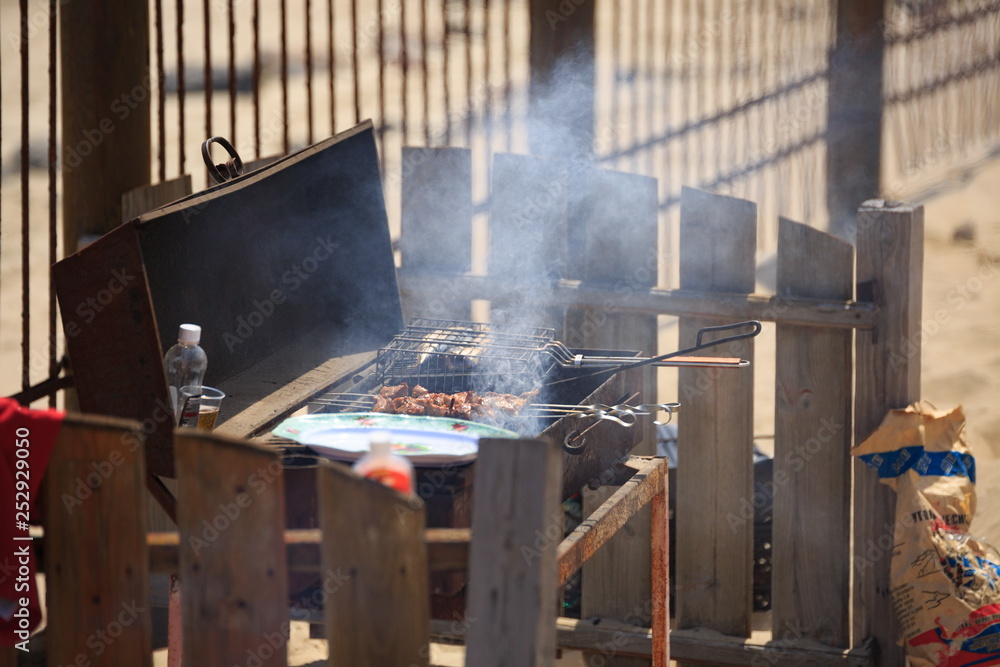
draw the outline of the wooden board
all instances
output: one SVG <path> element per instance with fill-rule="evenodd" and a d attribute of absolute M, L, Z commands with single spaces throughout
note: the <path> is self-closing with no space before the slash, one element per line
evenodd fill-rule
<path fill-rule="evenodd" d="M 400 244 L 402 269 L 416 273 L 435 273 L 451 275 L 467 273 L 471 269 L 473 216 L 471 151 L 463 148 L 418 148 L 404 147 L 402 157 L 401 229 Z M 471 302 L 445 290 L 424 299 L 404 301 L 404 318 L 407 322 L 415 316 L 468 321 L 471 314 Z"/>
<path fill-rule="evenodd" d="M 773 508 L 772 609 L 776 640 L 795 628 L 797 636 L 807 637 L 835 647 L 849 647 L 850 503 L 850 459 L 853 379 L 852 368 L 852 332 L 778 324 L 776 331 L 776 375 Z M 849 300 L 853 297 L 854 253 L 849 243 L 781 217 L 778 230 L 777 295 Z M 765 489 L 754 489 L 763 504 L 769 492 Z"/>
<path fill-rule="evenodd" d="M 485 440 L 480 441 L 477 465 L 491 474 L 477 476 L 473 509 L 473 540 L 470 553 L 470 578 L 467 612 L 467 664 L 479 667 L 503 667 L 513 665 L 553 666 L 555 659 L 555 623 L 557 594 L 556 551 L 562 537 L 562 514 L 559 497 L 561 468 L 559 447 L 553 442 L 536 440 Z"/>
<path fill-rule="evenodd" d="M 114 419 L 70 414 L 65 418 L 46 470 L 44 490 L 47 633 L 48 662 L 52 665 L 85 664 L 78 661 L 81 654 L 92 665 L 120 667 L 152 664 L 149 570 L 146 549 L 147 496 L 141 434 L 137 423 Z"/>
<path fill-rule="evenodd" d="M 122 225 L 92 244 L 54 265 L 53 275 L 68 353 L 72 363 L 80 409 L 85 413 L 112 415 L 141 421 L 146 437 L 146 464 L 150 473 L 173 476 L 173 423 L 170 413 L 161 345 L 136 232 L 132 225 Z"/>
<path fill-rule="evenodd" d="M 427 666 L 429 661 L 429 579 L 424 531 L 425 519 L 423 504 L 417 497 L 406 496 L 358 476 L 341 466 L 324 461 L 319 470 L 320 521 L 323 532 L 323 577 L 335 583 L 325 599 L 326 636 L 329 641 L 329 665 L 404 665 Z"/>
<path fill-rule="evenodd" d="M 287 640 L 289 633 L 288 589 L 284 540 L 284 484 L 279 455 L 258 445 L 185 429 L 177 432 L 178 514 L 184 665 L 221 665 L 244 664 L 249 646 L 254 648 L 260 665 L 283 667 L 287 664 Z"/>
<path fill-rule="evenodd" d="M 678 628 L 708 627 L 732 636 L 745 637 L 750 634 L 753 522 L 732 524 L 726 517 L 738 517 L 743 502 L 752 499 L 753 367 L 731 370 L 680 368 L 678 399 L 684 406 L 678 420 L 678 458 L 676 524 L 676 615 Z M 704 193 L 686 188 L 682 192 L 680 250 L 680 289 L 750 293 L 755 289 L 756 208 L 751 202 Z M 698 328 L 726 323 L 718 319 L 686 318 L 680 319 L 680 347 L 693 345 Z M 740 357 L 753 361 L 753 340 L 713 348 L 701 354 Z"/>
<path fill-rule="evenodd" d="M 859 296 L 876 299 L 880 308 L 877 326 L 873 331 L 859 332 L 856 337 L 855 360 L 858 367 L 855 400 L 855 443 L 861 443 L 878 426 L 889 410 L 904 407 L 920 398 L 920 350 L 923 262 L 924 212 L 921 206 L 886 207 L 882 200 L 864 203 L 858 214 L 857 261 L 857 289 Z M 891 604 L 889 576 L 895 517 L 895 496 L 864 463 L 854 462 L 854 603 L 853 634 L 855 644 L 870 636 L 876 636 L 881 648 L 880 665 L 903 664 L 903 649 L 895 643 L 902 634 Z"/>

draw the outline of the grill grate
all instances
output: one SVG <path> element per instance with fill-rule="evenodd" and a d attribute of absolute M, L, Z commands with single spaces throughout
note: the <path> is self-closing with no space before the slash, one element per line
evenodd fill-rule
<path fill-rule="evenodd" d="M 515 391 L 522 385 L 532 389 L 559 364 L 544 351 L 554 338 L 554 330 L 546 328 L 524 328 L 482 323 L 420 318 L 415 320 L 376 355 L 376 371 L 386 384 L 405 382 L 422 385 L 430 391 L 453 392 L 470 388 Z"/>

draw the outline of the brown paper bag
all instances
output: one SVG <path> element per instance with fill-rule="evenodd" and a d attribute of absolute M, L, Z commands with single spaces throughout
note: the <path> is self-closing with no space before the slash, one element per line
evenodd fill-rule
<path fill-rule="evenodd" d="M 899 619 L 907 654 L 913 667 L 937 666 L 1000 665 L 1000 558 L 996 549 L 970 536 L 969 527 L 976 509 L 975 462 L 966 441 L 965 419 L 961 406 L 950 411 L 938 410 L 925 403 L 917 403 L 901 410 L 892 410 L 869 438 L 855 448 L 853 454 L 876 470 L 881 480 L 897 493 L 891 567 L 893 605 Z"/>

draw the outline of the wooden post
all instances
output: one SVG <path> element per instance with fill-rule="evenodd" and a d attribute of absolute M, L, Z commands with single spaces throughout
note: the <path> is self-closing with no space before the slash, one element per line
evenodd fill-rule
<path fill-rule="evenodd" d="M 467 638 L 466 664 L 478 667 L 528 666 L 545 667 L 555 664 L 555 618 L 557 614 L 557 569 L 556 552 L 562 538 L 562 516 L 559 497 L 561 485 L 561 452 L 555 442 L 532 440 L 480 440 L 477 467 L 490 473 L 477 476 L 473 502 L 473 540 L 470 548 L 468 605 L 466 614 Z"/>
<path fill-rule="evenodd" d="M 854 0 L 837 0 L 836 41 L 830 60 L 828 112 L 827 165 L 827 197 L 831 232 L 850 241 L 855 212 L 862 202 L 881 193 L 881 153 L 883 108 L 882 95 L 883 76 L 885 0 L 858 2 Z"/>
<path fill-rule="evenodd" d="M 74 253 L 81 237 L 103 234 L 118 225 L 121 219 L 121 197 L 127 191 L 151 182 L 151 118 L 152 76 L 149 65 L 149 3 L 126 0 L 79 0 L 60 4 L 62 128 L 62 151 L 59 165 L 62 175 L 63 197 L 63 241 L 65 254 Z"/>
<path fill-rule="evenodd" d="M 530 0 L 530 75 L 529 148 L 533 155 L 588 158 L 592 153 L 594 131 L 595 79 L 594 1 Z"/>
<path fill-rule="evenodd" d="M 780 324 L 776 328 L 776 378 L 773 492 L 773 624 L 775 640 L 809 638 L 841 649 L 849 646 L 850 498 L 850 469 L 852 373 L 852 331 Z M 777 281 L 778 297 L 811 297 L 849 301 L 853 297 L 854 259 L 853 246 L 817 230 L 781 217 L 778 232 Z M 770 490 L 757 487 L 754 498 L 766 503 Z"/>
<path fill-rule="evenodd" d="M 676 517 L 676 614 L 678 629 L 705 627 L 736 637 L 749 637 L 751 616 L 753 521 L 740 518 L 744 503 L 752 501 L 753 368 L 729 370 L 679 369 L 679 400 L 683 405 L 678 424 L 678 461 Z M 754 291 L 757 212 L 754 203 L 683 188 L 681 206 L 681 246 L 680 289 L 745 293 Z M 725 324 L 717 319 L 686 317 L 680 319 L 680 346 L 691 346 L 700 327 Z M 741 357 L 753 361 L 753 341 L 749 340 L 713 348 L 701 354 Z"/>
<path fill-rule="evenodd" d="M 179 571 L 181 582 L 183 665 L 223 665 L 244 664 L 251 656 L 260 667 L 285 667 L 287 663 L 287 643 L 290 635 L 286 555 L 284 540 L 285 515 L 282 467 L 278 453 L 262 446 L 183 428 L 176 433 L 175 453 L 178 484 Z"/>
<path fill-rule="evenodd" d="M 114 418 L 66 415 L 45 475 L 45 569 L 47 585 L 47 657 L 50 665 L 90 664 L 111 667 L 152 664 L 148 558 L 146 548 L 146 480 L 140 424 Z"/>
<path fill-rule="evenodd" d="M 879 425 L 889 410 L 904 407 L 920 398 L 920 367 L 924 222 L 922 206 L 899 205 L 891 208 L 883 200 L 865 201 L 858 214 L 857 233 L 857 298 L 875 301 L 879 307 L 874 329 L 856 332 L 856 353 L 855 442 L 860 443 Z M 874 636 L 880 645 L 879 665 L 901 665 L 904 661 L 904 650 L 896 644 L 901 632 L 891 601 L 889 574 L 894 540 L 895 496 L 864 464 L 855 461 L 854 518 L 854 594 L 853 645 Z"/>
<path fill-rule="evenodd" d="M 322 548 L 323 581 L 326 636 L 329 642 L 328 665 L 393 665 L 425 667 L 429 664 L 430 605 L 427 548 L 424 537 L 426 519 L 423 502 L 415 496 L 406 496 L 352 473 L 341 466 L 326 462 L 318 469 L 320 516 L 323 539 Z"/>

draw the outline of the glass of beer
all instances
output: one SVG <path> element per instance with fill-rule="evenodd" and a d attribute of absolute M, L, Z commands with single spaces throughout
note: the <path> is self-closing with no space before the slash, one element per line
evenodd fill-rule
<path fill-rule="evenodd" d="M 181 388 L 180 393 L 181 417 L 179 426 L 184 427 L 193 427 L 202 431 L 213 431 L 225 393 L 215 388 L 204 386 L 189 385 Z"/>

